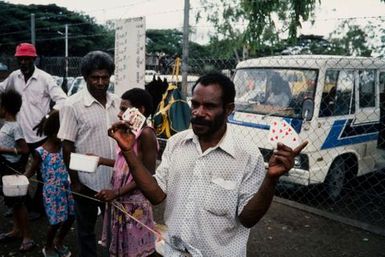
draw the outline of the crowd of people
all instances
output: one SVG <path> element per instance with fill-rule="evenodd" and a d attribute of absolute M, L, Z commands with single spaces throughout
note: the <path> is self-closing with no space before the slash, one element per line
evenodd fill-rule
<path fill-rule="evenodd" d="M 264 215 L 270 206 L 278 178 L 293 167 L 295 157 L 306 145 L 306 141 L 294 150 L 279 143 L 269 162 L 269 168 L 265 170 L 263 158 L 257 147 L 232 131 L 227 125 L 227 118 L 234 110 L 235 87 L 232 81 L 220 73 L 210 73 L 200 77 L 193 88 L 191 103 L 191 128 L 176 134 L 169 139 L 160 164 L 156 167 L 158 147 L 156 135 L 150 123 L 145 123 L 135 135 L 131 132 L 132 124 L 128 121 L 123 120 L 122 114 L 129 108 L 135 107 L 148 119 L 154 112 L 152 97 L 146 90 L 138 88 L 129 89 L 120 97 L 107 91 L 109 80 L 115 69 L 113 59 L 106 52 L 94 51 L 84 56 L 81 63 L 81 72 L 87 84 L 86 88 L 68 98 L 51 76 L 35 67 L 36 49 L 32 44 L 23 43 L 16 47 L 16 57 L 21 67 L 0 84 L 0 117 L 5 121 L 0 130 L 0 152 L 1 176 L 19 172 L 30 178 L 36 174 L 41 185 L 41 194 L 37 191 L 36 197 L 43 204 L 48 223 L 46 244 L 42 250 L 43 256 L 56 257 L 71 256 L 71 250 L 65 244 L 65 238 L 75 220 L 79 257 L 97 257 L 97 242 L 100 238 L 108 256 L 130 257 L 135 256 L 159 256 L 155 250 L 155 239 L 152 206 L 165 201 L 165 222 L 168 228 L 164 256 L 246 256 L 246 245 L 250 230 Z M 5 202 L 13 211 L 14 223 L 11 231 L 0 234 L 0 243 L 21 238 L 20 251 L 27 252 L 35 246 L 29 230 L 28 217 L 28 197 L 5 197 Z M 69 169 L 71 152 L 99 156 L 99 163 L 95 172 L 89 173 Z M 94 232 L 99 208 L 103 214 L 103 232 L 100 236 Z M 25 156 L 29 155 L 31 161 L 27 164 Z M 55 102 L 53 110 L 49 109 L 51 102 Z"/>

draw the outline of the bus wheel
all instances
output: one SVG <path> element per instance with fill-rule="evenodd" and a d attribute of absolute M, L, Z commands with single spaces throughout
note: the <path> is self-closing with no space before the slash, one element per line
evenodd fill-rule
<path fill-rule="evenodd" d="M 335 201 L 339 199 L 343 193 L 346 182 L 346 168 L 345 161 L 341 158 L 337 158 L 333 163 L 330 168 L 326 178 L 324 182 L 324 186 L 327 194 L 330 200 Z"/>

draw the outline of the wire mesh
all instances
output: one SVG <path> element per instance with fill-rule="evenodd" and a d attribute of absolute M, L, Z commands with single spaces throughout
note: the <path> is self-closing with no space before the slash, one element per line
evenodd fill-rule
<path fill-rule="evenodd" d="M 385 230 L 385 80 L 385 60 L 366 58 L 308 55 L 310 56 L 278 56 L 253 59 L 238 63 L 236 59 L 189 59 L 189 75 L 198 76 L 212 70 L 221 71 L 233 79 L 236 89 L 235 112 L 229 118 L 228 124 L 245 137 L 257 145 L 267 164 L 275 145 L 269 139 L 270 127 L 273 122 L 287 121 L 302 140 L 308 140 L 309 144 L 300 156 L 296 158 L 294 168 L 286 175 L 282 177 L 276 191 L 277 196 L 323 210 Z M 65 69 L 65 58 L 41 57 L 36 65 L 55 76 L 63 77 Z M 68 59 L 68 77 L 80 76 L 79 68 L 81 57 L 72 57 Z M 17 69 L 17 65 L 13 57 L 0 60 L 11 70 Z M 168 140 L 160 139 L 161 152 Z M 151 68 L 159 72 L 158 67 L 152 65 Z M 162 67 L 164 73 L 168 68 Z"/>

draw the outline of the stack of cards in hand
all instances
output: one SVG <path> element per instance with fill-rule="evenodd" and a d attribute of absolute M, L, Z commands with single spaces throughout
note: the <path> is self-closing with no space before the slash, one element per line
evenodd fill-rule
<path fill-rule="evenodd" d="M 131 127 L 130 128 L 132 133 L 137 137 L 143 125 L 146 120 L 146 117 L 136 108 L 129 108 L 123 113 L 122 117 L 124 121 L 128 121 L 131 125 Z"/>
<path fill-rule="evenodd" d="M 293 149 L 300 145 L 301 144 L 301 140 L 298 134 L 295 130 L 288 122 L 283 119 L 279 121 L 273 121 L 271 125 L 270 124 L 270 129 L 268 139 L 270 143 L 274 144 L 274 148 L 278 142 L 286 145 Z"/>

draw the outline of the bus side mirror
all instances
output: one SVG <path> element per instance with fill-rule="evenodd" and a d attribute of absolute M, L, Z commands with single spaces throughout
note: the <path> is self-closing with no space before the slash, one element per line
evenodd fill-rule
<path fill-rule="evenodd" d="M 304 100 L 302 104 L 302 119 L 308 121 L 310 121 L 312 119 L 314 111 L 314 101 L 312 99 L 308 98 Z"/>

